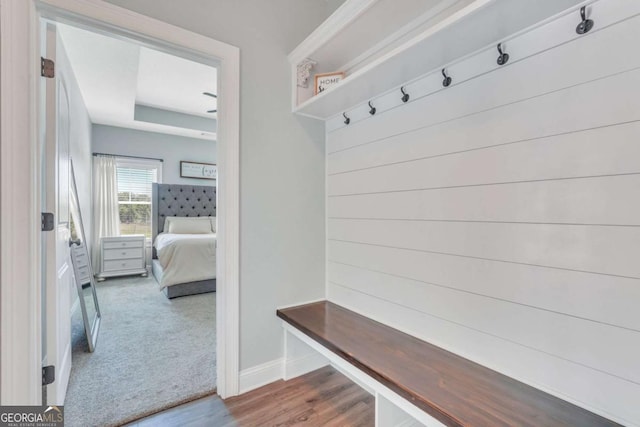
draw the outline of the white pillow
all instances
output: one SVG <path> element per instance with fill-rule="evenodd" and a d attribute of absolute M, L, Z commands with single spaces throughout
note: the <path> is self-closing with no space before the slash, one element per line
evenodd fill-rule
<path fill-rule="evenodd" d="M 213 233 L 211 222 L 208 217 L 197 218 L 172 218 L 168 223 L 168 229 L 165 229 L 165 232 L 173 234 L 206 234 Z"/>
<path fill-rule="evenodd" d="M 179 217 L 169 216 L 165 218 L 163 230 L 165 233 L 169 233 L 170 226 L 171 222 L 178 221 L 197 221 L 210 222 L 211 226 L 210 232 L 216 233 L 216 217 Z"/>

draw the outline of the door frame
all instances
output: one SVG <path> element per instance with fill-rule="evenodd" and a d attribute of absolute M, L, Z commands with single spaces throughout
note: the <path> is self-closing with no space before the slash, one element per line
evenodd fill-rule
<path fill-rule="evenodd" d="M 238 394 L 239 366 L 239 68 L 239 48 L 99 0 L 0 0 L 0 157 L 0 350 L 0 404 L 41 405 L 41 364 L 42 360 L 41 293 L 40 170 L 40 153 L 39 138 L 43 130 L 39 122 L 39 61 L 40 19 L 44 18 L 99 30 L 115 36 L 127 37 L 154 48 L 206 63 L 215 63 L 218 68 L 219 113 L 217 154 L 219 159 L 218 200 L 222 215 L 218 217 L 217 309 L 216 313 L 217 391 L 224 398 Z"/>

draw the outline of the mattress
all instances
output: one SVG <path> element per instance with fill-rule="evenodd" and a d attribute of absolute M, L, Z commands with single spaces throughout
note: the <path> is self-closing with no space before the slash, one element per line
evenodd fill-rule
<path fill-rule="evenodd" d="M 180 234 L 160 233 L 154 243 L 159 263 L 162 268 L 162 277 L 160 281 L 161 288 L 178 284 L 208 280 L 216 278 L 216 234 Z"/>

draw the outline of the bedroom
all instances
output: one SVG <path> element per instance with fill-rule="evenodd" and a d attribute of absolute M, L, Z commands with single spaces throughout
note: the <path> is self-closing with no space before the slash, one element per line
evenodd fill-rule
<path fill-rule="evenodd" d="M 93 307 L 91 298 L 77 299 L 75 287 L 72 291 L 71 313 L 72 361 L 65 403 L 68 425 L 88 425 L 86 414 L 100 414 L 102 410 L 93 397 L 96 389 L 107 399 L 124 398 L 119 413 L 124 419 L 183 401 L 186 396 L 197 397 L 215 391 L 216 235 L 216 113 L 217 71 L 215 67 L 198 63 L 120 39 L 66 25 L 57 25 L 57 70 L 64 82 L 69 101 L 70 154 L 80 215 L 86 234 L 83 240 L 90 250 L 95 279 L 92 283 L 97 299 Z M 86 334 L 83 312 L 99 314 L 99 327 L 90 335 Z M 132 398 L 142 393 L 153 395 L 153 399 L 142 406 Z M 163 384 L 152 380 L 156 368 L 166 373 Z"/>

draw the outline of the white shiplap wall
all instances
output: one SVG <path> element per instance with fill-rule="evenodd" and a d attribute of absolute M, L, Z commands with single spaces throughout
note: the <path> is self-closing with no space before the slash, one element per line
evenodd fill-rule
<path fill-rule="evenodd" d="M 619 22 L 409 103 L 346 126 L 327 126 L 328 299 L 626 424 L 640 425 L 640 141 L 640 16 L 629 16 Z"/>

